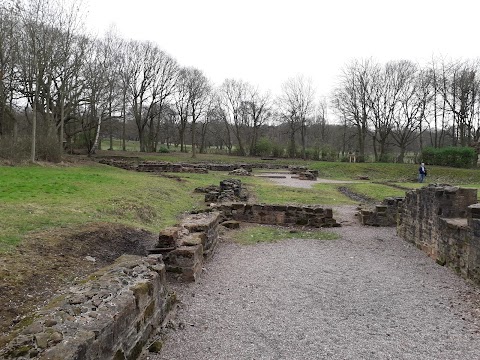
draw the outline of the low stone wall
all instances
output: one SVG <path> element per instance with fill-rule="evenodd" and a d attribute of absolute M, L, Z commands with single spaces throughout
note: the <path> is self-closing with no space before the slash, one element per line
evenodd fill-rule
<path fill-rule="evenodd" d="M 42 359 L 61 360 L 136 359 L 141 353 L 154 329 L 162 324 L 175 299 L 167 290 L 166 283 L 165 266 L 160 255 L 151 255 L 147 257 L 124 255 L 113 264 L 91 275 L 84 283 L 69 288 L 65 294 L 54 299 L 48 306 L 34 314 L 31 318 L 32 324 L 26 327 L 6 346 L 0 350 L 0 359 Z"/>
<path fill-rule="evenodd" d="M 477 190 L 455 187 L 447 185 L 430 185 L 423 188 L 407 192 L 402 206 L 399 211 L 397 234 L 404 239 L 413 243 L 442 265 L 447 265 L 466 278 L 469 278 L 480 284 L 480 204 L 477 204 Z"/>
<path fill-rule="evenodd" d="M 263 224 L 280 225 L 302 225 L 314 227 L 333 227 L 340 226 L 333 217 L 332 209 L 318 206 L 303 206 L 281 205 L 249 204 L 239 203 L 235 203 L 230 205 L 222 205 L 217 208 L 222 211 L 226 218 L 238 221 Z"/>
<path fill-rule="evenodd" d="M 102 164 L 103 164 L 120 168 L 126 170 L 136 170 L 139 160 L 137 159 L 115 158 L 102 158 L 97 161 Z"/>
<path fill-rule="evenodd" d="M 179 225 L 162 230 L 159 235 L 159 240 L 155 247 L 149 252 L 162 254 L 167 271 L 177 274 L 180 279 L 186 281 L 195 281 L 201 272 L 204 260 L 210 257 L 213 253 L 218 243 L 218 225 L 223 218 L 220 212 L 209 212 L 207 213 L 192 214 L 184 217 Z"/>
<path fill-rule="evenodd" d="M 185 172 L 204 173 L 210 171 L 219 171 L 230 172 L 241 169 L 246 170 L 249 174 L 254 168 L 263 169 L 288 169 L 287 165 L 280 164 L 264 163 L 249 164 L 243 163 L 228 164 L 212 163 L 206 163 L 202 162 L 196 163 L 174 163 L 162 161 L 141 161 L 137 158 L 119 157 L 113 157 L 98 158 L 98 161 L 103 164 L 109 165 L 129 170 L 135 170 L 143 172 Z M 301 168 L 305 171 L 307 168 Z"/>
<path fill-rule="evenodd" d="M 184 217 L 179 225 L 167 228 L 160 232 L 158 242 L 154 248 L 149 251 L 153 253 L 162 254 L 167 271 L 177 275 L 180 280 L 187 281 L 195 281 L 200 275 L 204 261 L 212 255 L 218 243 L 218 226 L 226 220 L 276 225 L 301 225 L 315 227 L 331 227 L 340 226 L 333 218 L 332 209 L 312 206 L 271 205 L 234 203 L 229 205 L 225 204 L 215 206 L 214 212 L 209 209 Z"/>
<path fill-rule="evenodd" d="M 291 165 L 287 167 L 290 172 L 291 173 L 297 175 L 293 178 L 297 178 L 301 180 L 313 180 L 313 181 L 317 180 L 319 174 L 318 170 L 307 169 L 309 168 L 302 166 Z"/>
<path fill-rule="evenodd" d="M 248 195 L 247 191 L 242 188 L 241 180 L 235 179 L 227 179 L 221 181 L 219 186 L 212 185 L 202 188 L 196 188 L 195 192 L 205 193 L 205 202 L 210 203 L 235 202 L 236 201 L 248 201 Z"/>
<path fill-rule="evenodd" d="M 191 173 L 208 173 L 208 168 L 203 165 L 193 164 L 189 164 L 162 162 L 140 162 L 137 167 L 136 170 L 140 172 L 173 172 L 180 173 L 184 172 Z"/>
<path fill-rule="evenodd" d="M 358 213 L 360 221 L 362 225 L 392 227 L 397 226 L 397 216 L 398 210 L 402 205 L 404 198 L 402 197 L 388 197 L 383 200 L 381 204 L 375 205 L 372 207 L 361 207 Z"/>

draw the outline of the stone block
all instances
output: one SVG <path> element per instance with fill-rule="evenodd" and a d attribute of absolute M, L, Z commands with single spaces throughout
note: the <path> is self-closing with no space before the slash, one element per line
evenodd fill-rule
<path fill-rule="evenodd" d="M 167 227 L 160 232 L 157 247 L 162 248 L 167 248 L 174 247 L 177 240 L 179 236 L 179 232 L 180 228 L 178 227 Z"/>
<path fill-rule="evenodd" d="M 183 237 L 178 241 L 177 246 L 188 246 L 205 245 L 206 241 L 206 233 L 202 232 L 198 232 L 198 233 L 189 234 Z"/>
<path fill-rule="evenodd" d="M 233 220 L 228 220 L 230 221 L 225 221 L 221 223 L 221 225 L 227 228 L 232 229 L 238 229 L 240 226 L 240 222 Z"/>
<path fill-rule="evenodd" d="M 186 217 L 182 220 L 182 226 L 186 229 L 191 233 L 196 232 L 205 232 L 212 227 L 218 225 L 220 220 L 221 216 L 219 212 L 215 211 L 215 212 L 196 214 L 190 215 Z"/>

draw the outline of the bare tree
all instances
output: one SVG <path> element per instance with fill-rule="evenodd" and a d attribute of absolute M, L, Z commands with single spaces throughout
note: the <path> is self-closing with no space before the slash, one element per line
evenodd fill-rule
<path fill-rule="evenodd" d="M 311 130 L 309 132 L 313 138 L 313 142 L 315 146 L 316 151 L 319 152 L 322 146 L 324 147 L 327 143 L 328 131 L 328 123 L 327 119 L 328 115 L 328 106 L 326 98 L 322 98 L 316 104 L 313 118 L 311 126 Z"/>
<path fill-rule="evenodd" d="M 453 120 L 452 135 L 455 143 L 459 142 L 461 146 L 467 146 L 474 138 L 476 131 L 474 124 L 475 107 L 479 89 L 479 81 L 477 76 L 478 64 L 474 62 L 463 61 L 450 64 L 444 74 L 442 93 L 444 99 L 448 110 L 452 116 Z"/>
<path fill-rule="evenodd" d="M 53 56 L 52 42 L 52 26 L 55 16 L 53 13 L 53 9 L 49 0 L 32 0 L 23 5 L 22 18 L 22 41 L 19 43 L 23 46 L 18 53 L 23 55 L 19 65 L 19 75 L 21 79 L 21 86 L 20 90 L 26 98 L 32 109 L 32 117 L 31 136 L 32 140 L 31 151 L 31 162 L 36 161 L 37 129 L 37 116 L 39 111 L 45 112 L 45 105 L 44 101 L 40 105 L 40 88 L 45 89 L 50 82 L 48 75 L 50 72 L 48 66 Z"/>
<path fill-rule="evenodd" d="M 431 100 L 427 105 L 430 110 L 431 116 L 425 118 L 425 125 L 429 128 L 430 144 L 436 148 L 443 145 L 448 126 L 448 122 L 446 118 L 446 103 L 445 99 L 442 95 L 443 83 L 444 65 L 439 69 L 438 60 L 432 57 L 432 60 L 428 67 L 428 74 L 430 87 L 430 91 L 432 95 Z M 423 144 L 422 137 L 420 137 L 420 149 L 423 149 Z M 421 126 L 423 131 L 423 123 L 422 121 Z"/>
<path fill-rule="evenodd" d="M 99 144 L 99 137 L 103 121 L 108 115 L 108 73 L 109 59 L 106 55 L 103 42 L 98 40 L 93 43 L 89 56 L 86 60 L 86 68 L 83 74 L 86 82 L 84 90 L 82 94 L 85 100 L 84 105 L 79 108 L 79 117 L 81 128 L 87 148 L 89 154 L 94 154 Z"/>
<path fill-rule="evenodd" d="M 403 163 L 406 150 L 408 145 L 412 144 L 414 140 L 422 135 L 422 123 L 425 119 L 428 106 L 432 98 L 431 85 L 430 83 L 432 79 L 427 71 L 421 71 L 418 66 L 412 63 L 405 63 L 403 69 L 402 68 L 404 80 L 398 95 L 398 104 L 396 108 L 392 124 L 392 130 L 391 135 L 400 150 L 397 161 Z"/>
<path fill-rule="evenodd" d="M 365 160 L 365 150 L 366 138 L 368 133 L 369 119 L 371 115 L 371 109 L 369 103 L 369 95 L 368 90 L 371 85 L 371 70 L 373 66 L 372 60 L 365 60 L 361 61 L 354 61 L 342 69 L 342 74 L 340 78 L 338 87 L 335 89 L 332 102 L 334 107 L 342 114 L 346 123 L 354 127 L 357 131 L 358 153 L 360 162 Z"/>
<path fill-rule="evenodd" d="M 269 92 L 261 93 L 258 88 L 251 87 L 248 89 L 246 102 L 248 114 L 247 114 L 250 118 L 249 126 L 251 130 L 249 135 L 250 139 L 250 155 L 254 156 L 259 155 L 256 153 L 257 143 L 259 138 L 260 130 L 267 122 L 271 116 L 271 98 Z"/>
<path fill-rule="evenodd" d="M 282 93 L 278 99 L 278 104 L 282 115 L 289 125 L 290 133 L 290 137 L 289 152 L 291 157 L 295 156 L 296 151 L 295 136 L 297 131 L 300 130 L 301 143 L 302 149 L 302 158 L 306 160 L 306 137 L 307 121 L 314 109 L 314 102 L 315 92 L 312 85 L 311 79 L 307 79 L 300 75 L 296 77 L 288 79 L 282 86 Z"/>
<path fill-rule="evenodd" d="M 195 68 L 189 68 L 186 70 L 187 74 L 187 83 L 186 83 L 188 94 L 188 101 L 191 120 L 192 148 L 192 157 L 196 158 L 196 124 L 200 116 L 205 115 L 208 108 L 211 91 L 211 86 L 208 80 L 202 72 Z"/>
<path fill-rule="evenodd" d="M 176 81 L 178 70 L 178 66 L 175 60 L 152 43 L 146 42 L 131 41 L 128 46 L 127 62 L 129 67 L 125 70 L 130 74 L 130 92 L 133 114 L 138 130 L 141 151 L 155 151 L 157 144 L 160 126 L 160 116 L 168 98 L 172 95 Z"/>
<path fill-rule="evenodd" d="M 180 69 L 178 78 L 174 93 L 174 103 L 176 111 L 176 116 L 179 120 L 176 122 L 179 134 L 181 152 L 186 152 L 185 139 L 185 135 L 188 123 L 189 94 L 188 85 L 188 72 L 186 68 Z"/>
<path fill-rule="evenodd" d="M 14 39 L 18 38 L 19 30 L 17 24 L 20 17 L 16 9 L 13 4 L 5 3 L 0 3 L 0 136 L 5 135 L 8 131 L 12 136 L 14 143 L 17 138 L 17 123 L 14 114 L 13 104 L 15 99 L 14 88 L 17 59 L 17 41 Z"/>
<path fill-rule="evenodd" d="M 246 117 L 245 118 L 246 112 L 245 102 L 247 95 L 248 84 L 240 80 L 226 79 L 223 83 L 219 90 L 224 117 L 225 124 L 228 135 L 230 135 L 230 126 L 232 126 L 234 135 L 237 141 L 238 149 L 238 154 L 242 156 L 246 155 L 244 131 L 246 127 L 245 123 Z M 230 137 L 227 142 L 231 143 Z"/>

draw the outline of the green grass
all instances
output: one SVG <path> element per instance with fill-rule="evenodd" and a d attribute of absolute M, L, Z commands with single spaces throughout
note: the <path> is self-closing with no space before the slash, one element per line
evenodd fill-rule
<path fill-rule="evenodd" d="M 299 230 L 291 231 L 287 229 L 269 226 L 256 225 L 242 229 L 232 234 L 233 239 L 237 242 L 244 245 L 249 245 L 268 242 L 266 243 L 276 242 L 280 240 L 293 239 L 329 240 L 335 240 L 341 238 L 338 234 L 322 230 L 310 231 Z"/>
<path fill-rule="evenodd" d="M 219 184 L 221 180 L 233 177 L 224 172 L 211 172 L 207 174 L 175 174 L 182 181 L 141 173 L 132 172 L 92 163 L 91 165 L 71 166 L 0 166 L 0 252 L 15 246 L 29 233 L 53 228 L 68 227 L 96 222 L 113 222 L 157 232 L 164 227 L 175 223 L 180 214 L 204 206 L 203 195 L 192 192 L 196 187 Z M 359 193 L 380 201 L 387 196 L 403 196 L 404 191 L 389 186 L 370 183 L 374 181 L 387 182 L 409 188 L 417 188 L 432 183 L 446 183 L 467 187 L 480 188 L 480 171 L 476 169 L 460 169 L 441 167 L 429 167 L 429 175 L 425 184 L 415 183 L 417 165 L 390 164 L 309 162 L 282 159 L 278 162 L 301 165 L 319 170 L 320 177 L 343 180 L 352 180 L 359 176 L 369 176 L 370 180 L 353 184 L 341 184 Z M 266 179 L 251 177 L 238 177 L 254 197 L 256 202 L 275 204 L 303 204 L 336 205 L 356 203 L 337 191 L 339 184 L 315 184 L 311 189 L 303 189 L 279 186 Z M 223 162 L 228 163 L 265 162 L 260 159 L 200 154 L 194 161 Z M 191 161 L 191 154 L 170 153 L 150 155 L 155 158 L 176 162 Z M 148 157 L 148 154 L 130 153 L 130 155 Z M 123 154 L 105 150 L 105 154 Z"/>
<path fill-rule="evenodd" d="M 353 180 L 360 176 L 368 176 L 370 181 L 384 181 L 410 183 L 415 183 L 417 180 L 418 165 L 412 164 L 372 163 L 345 163 L 339 162 L 335 163 L 327 162 L 315 162 L 310 164 L 311 168 L 319 171 L 319 177 L 324 178 L 331 178 L 347 180 Z M 429 183 L 446 183 L 457 184 L 480 183 L 480 169 L 463 169 L 435 166 L 427 166 L 429 175 L 427 176 L 425 185 Z"/>
<path fill-rule="evenodd" d="M 144 160 L 178 162 L 191 162 L 195 163 L 202 162 L 227 163 L 250 163 L 254 164 L 263 163 L 272 163 L 284 165 L 301 165 L 311 169 L 318 170 L 320 178 L 324 178 L 342 180 L 354 180 L 361 176 L 368 176 L 370 181 L 383 181 L 403 183 L 415 183 L 417 179 L 418 164 L 373 163 L 357 163 L 316 161 L 296 159 L 285 159 L 281 158 L 271 161 L 267 161 L 263 160 L 259 157 L 247 157 L 212 154 L 197 154 L 197 158 L 192 158 L 191 152 L 187 153 L 182 153 L 177 149 L 172 147 L 172 152 L 167 154 L 157 153 L 138 153 L 126 152 L 126 155 L 134 155 L 139 157 Z M 426 178 L 426 183 L 438 183 L 463 184 L 480 183 L 480 169 L 463 169 L 426 165 L 430 175 Z M 104 155 L 120 154 L 125 153 L 118 151 L 113 152 L 104 150 L 98 153 Z"/>
<path fill-rule="evenodd" d="M 164 227 L 175 223 L 179 214 L 201 206 L 202 194 L 194 194 L 191 189 L 197 186 L 194 182 L 183 187 L 175 180 L 139 173 L 122 170 L 107 166 L 91 165 L 92 166 L 48 167 L 35 166 L 13 167 L 0 167 L 0 216 L 1 220 L 0 235 L 0 252 L 16 244 L 29 232 L 58 227 L 64 227 L 93 222 L 115 222 L 156 232 Z"/>
<path fill-rule="evenodd" d="M 417 182 L 413 183 L 411 182 L 407 183 L 397 182 L 393 182 L 392 185 L 394 185 L 410 189 L 417 189 L 428 185 L 428 183 L 419 183 Z"/>
<path fill-rule="evenodd" d="M 341 185 L 358 194 L 360 194 L 372 199 L 376 200 L 380 202 L 387 197 L 404 197 L 406 191 L 389 186 L 380 184 L 364 183 L 357 184 L 351 184 Z"/>

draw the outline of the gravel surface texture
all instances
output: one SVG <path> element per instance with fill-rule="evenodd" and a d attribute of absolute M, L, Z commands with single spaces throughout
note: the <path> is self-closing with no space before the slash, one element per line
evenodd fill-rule
<path fill-rule="evenodd" d="M 354 207 L 338 207 L 333 210 L 344 227 L 329 230 L 341 234 L 341 239 L 328 241 L 308 240 L 291 240 L 251 246 L 241 246 L 226 240 L 222 241 L 214 257 L 207 263 L 199 281 L 195 283 L 174 285 L 180 300 L 176 316 L 170 323 L 164 335 L 165 343 L 161 353 L 146 356 L 149 360 L 199 359 L 436 359 L 480 359 L 479 287 L 470 285 L 447 268 L 438 265 L 414 246 L 397 237 L 393 228 L 360 227 L 353 219 Z"/>
<path fill-rule="evenodd" d="M 317 178 L 317 180 L 301 180 L 296 178 L 296 175 L 286 172 L 274 172 L 268 173 L 264 172 L 266 173 L 261 173 L 261 176 L 269 179 L 268 180 L 282 186 L 285 186 L 301 188 L 312 188 L 313 184 L 320 183 L 339 184 L 356 183 L 360 183 L 363 181 L 335 180 Z M 284 178 L 279 178 L 271 177 L 273 178 L 268 178 L 269 175 L 274 176 L 281 175 L 286 177 Z"/>

